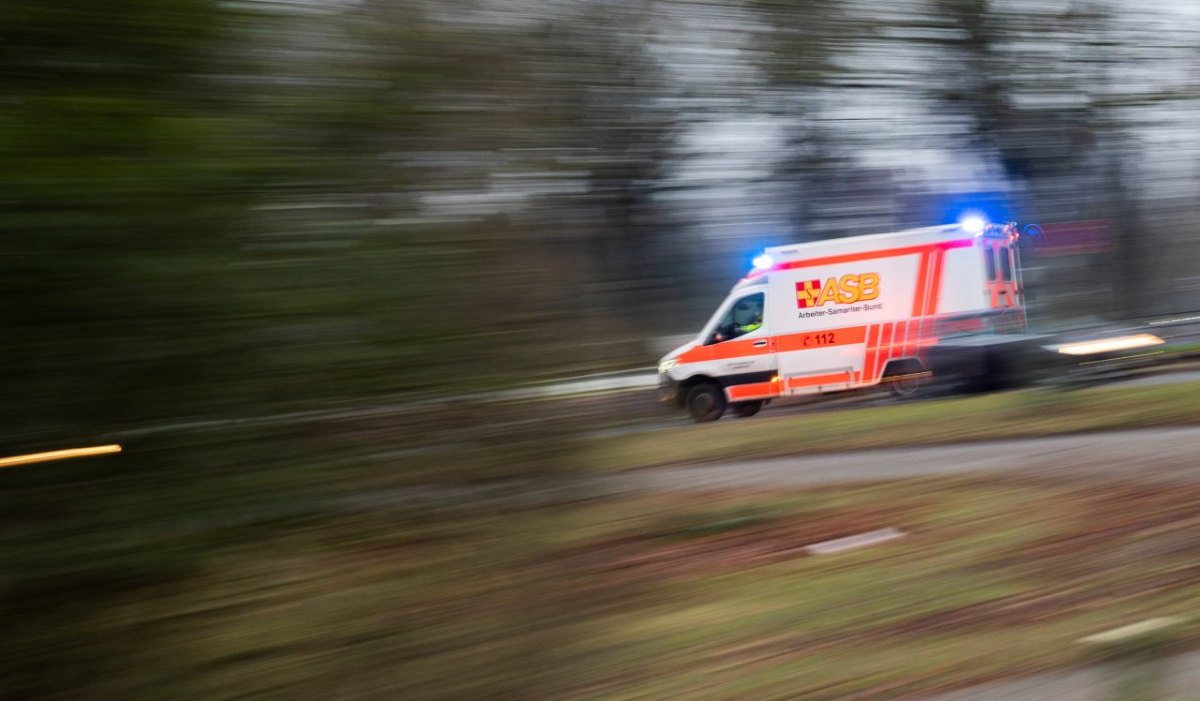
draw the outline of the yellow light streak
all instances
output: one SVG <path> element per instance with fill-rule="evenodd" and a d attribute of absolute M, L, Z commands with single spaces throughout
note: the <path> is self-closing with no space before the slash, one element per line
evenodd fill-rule
<path fill-rule="evenodd" d="M 108 454 L 120 453 L 123 448 L 119 445 L 109 445 L 61 450 L 16 456 L 0 458 L 0 468 L 4 468 L 43 462 L 82 457 L 87 457 Z"/>

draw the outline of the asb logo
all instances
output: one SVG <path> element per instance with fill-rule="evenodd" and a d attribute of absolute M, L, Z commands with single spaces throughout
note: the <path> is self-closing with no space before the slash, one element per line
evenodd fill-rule
<path fill-rule="evenodd" d="M 809 280 L 796 283 L 797 304 L 799 308 L 819 307 L 831 302 L 838 304 L 851 304 L 862 301 L 875 300 L 879 295 L 879 275 L 875 273 L 865 273 L 858 275 L 845 275 L 839 278 L 830 277 L 823 283 L 819 280 Z"/>

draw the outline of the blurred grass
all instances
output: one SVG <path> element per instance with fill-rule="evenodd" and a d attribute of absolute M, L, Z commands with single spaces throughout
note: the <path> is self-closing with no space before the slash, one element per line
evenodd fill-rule
<path fill-rule="evenodd" d="M 1182 612 L 1193 606 L 1200 588 L 1192 578 L 1180 577 L 1174 587 L 1148 583 L 1149 576 L 1190 568 L 1185 551 L 1159 548 L 1143 539 L 1138 554 L 1110 552 L 1129 543 L 1132 533 L 1044 555 L 1044 542 L 1106 529 L 1093 510 L 1097 494 L 1074 485 L 1004 481 L 924 480 L 845 491 L 823 491 L 840 496 L 842 510 L 887 503 L 899 510 L 892 523 L 912 534 L 906 540 L 829 558 L 798 558 L 748 570 L 680 581 L 680 604 L 631 624 L 661 649 L 683 651 L 670 674 L 659 676 L 652 696 L 680 698 L 788 698 L 897 697 L 1015 673 L 1030 673 L 1079 660 L 1074 643 L 1081 633 L 1164 610 Z M 1130 511 L 1126 525 L 1148 517 L 1149 512 Z M 1180 505 L 1195 497 L 1180 494 Z M 696 668 L 709 671 L 699 681 Z M 1079 559 L 1097 558 L 1081 567 Z"/>
<path fill-rule="evenodd" d="M 851 597 L 888 599 L 912 611 L 963 602 L 957 592 L 1008 586 L 991 571 L 981 578 L 940 571 L 931 556 L 914 558 L 905 575 L 919 581 L 900 598 L 876 581 L 899 575 L 887 569 L 790 578 L 787 562 L 678 581 L 607 576 L 566 564 L 554 553 L 627 538 L 690 545 L 766 528 L 796 512 L 819 518 L 891 503 L 895 515 L 918 503 L 924 520 L 898 522 L 904 528 L 947 522 L 965 534 L 938 557 L 971 559 L 971 538 L 997 545 L 1035 532 L 1021 519 L 1024 497 L 1005 500 L 1006 486 L 953 499 L 941 484 L 814 492 L 798 496 L 637 499 L 538 509 L 483 507 L 467 501 L 441 509 L 402 507 L 378 512 L 348 507 L 344 497 L 417 481 L 453 481 L 584 468 L 571 458 L 569 437 L 597 427 L 592 415 L 559 403 L 537 403 L 533 415 L 515 415 L 493 406 L 443 408 L 409 416 L 329 421 L 267 428 L 246 427 L 136 440 L 122 456 L 0 472 L 0 588 L 7 633 L 1 671 L 5 687 L 21 698 L 148 697 L 206 698 L 258 693 L 270 697 L 403 695 L 407 698 L 655 696 L 704 695 L 689 685 L 727 648 L 785 635 L 770 612 L 866 627 Z M 726 430 L 849 418 L 873 425 L 939 416 L 968 417 L 1001 405 L 1010 411 L 1045 410 L 1058 415 L 1154 405 L 1167 418 L 1186 405 L 1186 387 L 1005 395 L 701 427 Z M 895 669 L 914 664 L 914 674 L 938 674 L 905 656 L 943 645 L 936 640 L 867 641 L 855 642 L 853 656 L 819 647 L 800 668 L 805 676 L 845 687 L 829 670 L 862 670 L 862 683 L 898 678 Z M 717 672 L 729 678 L 706 693 L 717 699 L 796 685 L 791 670 L 748 671 L 736 666 Z M 952 642 L 953 655 L 974 648 L 995 674 L 1024 669 L 1021 662 L 985 655 L 983 637 Z M 494 431 L 472 431 L 448 419 L 461 411 L 479 411 L 465 425 L 495 425 Z M 1003 633 L 1014 657 L 1021 654 L 1024 635 Z M 815 608 L 788 609 L 812 598 Z M 1073 623 L 1055 639 L 1075 635 Z M 638 436 L 612 437 L 617 446 Z"/>
<path fill-rule="evenodd" d="M 750 420 L 728 419 L 719 423 L 687 426 L 646 433 L 621 435 L 592 441 L 580 461 L 582 467 L 593 469 L 625 469 L 656 465 L 699 463 L 861 449 L 925 445 L 1164 426 L 1200 424 L 1200 405 L 1196 401 L 1197 383 L 1179 385 L 1129 388 L 1099 388 L 1076 390 L 1040 389 L 976 396 L 909 402 L 880 407 L 858 408 L 797 415 L 761 415 Z"/>
<path fill-rule="evenodd" d="M 144 497 L 176 498 L 135 514 L 127 499 L 98 497 L 87 509 L 46 511 L 70 487 L 3 483 L 6 526 L 3 536 L 4 689 L 15 698 L 401 697 L 410 699 L 489 698 L 840 698 L 847 694 L 894 697 L 1076 662 L 1075 638 L 1142 617 L 1188 612 L 1200 590 L 1193 577 L 1195 541 L 1184 536 L 1200 502 L 1196 489 L 979 479 L 937 479 L 797 492 L 684 494 L 606 500 L 539 508 L 347 509 L 330 500 L 286 498 L 260 490 L 242 500 L 278 505 L 253 512 L 214 511 L 180 497 L 202 486 L 124 485 Z M 910 536 L 878 547 L 827 557 L 803 557 L 797 548 L 838 531 L 898 526 Z M 1121 530 L 1105 533 L 1096 509 L 1126 504 Z M 19 498 L 27 507 L 16 514 L 6 509 Z"/>

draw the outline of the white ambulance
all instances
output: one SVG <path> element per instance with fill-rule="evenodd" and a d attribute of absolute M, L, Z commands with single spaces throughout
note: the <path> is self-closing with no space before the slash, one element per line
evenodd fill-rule
<path fill-rule="evenodd" d="M 729 407 L 737 416 L 753 416 L 769 400 L 784 397 L 867 388 L 887 383 L 898 396 L 916 391 L 929 375 L 931 351 L 945 338 L 995 331 L 1021 331 L 1025 321 L 1017 242 L 1019 232 L 1015 224 L 996 225 L 969 218 L 959 224 L 769 248 L 755 262 L 755 269 L 738 283 L 695 339 L 663 357 L 658 367 L 662 401 L 685 408 L 696 421 L 717 421 Z"/>

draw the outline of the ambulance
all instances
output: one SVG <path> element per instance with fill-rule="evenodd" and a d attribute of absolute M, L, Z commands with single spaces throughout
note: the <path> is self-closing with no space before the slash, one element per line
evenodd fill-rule
<path fill-rule="evenodd" d="M 780 398 L 863 389 L 885 384 L 900 397 L 917 393 L 932 375 L 936 348 L 952 339 L 1024 330 L 1025 318 L 1016 224 L 991 224 L 970 216 L 957 224 L 770 248 L 754 261 L 754 270 L 737 283 L 696 338 L 663 357 L 658 366 L 661 401 L 686 409 L 695 421 L 716 421 L 728 410 L 740 417 L 754 416 L 767 402 Z"/>

